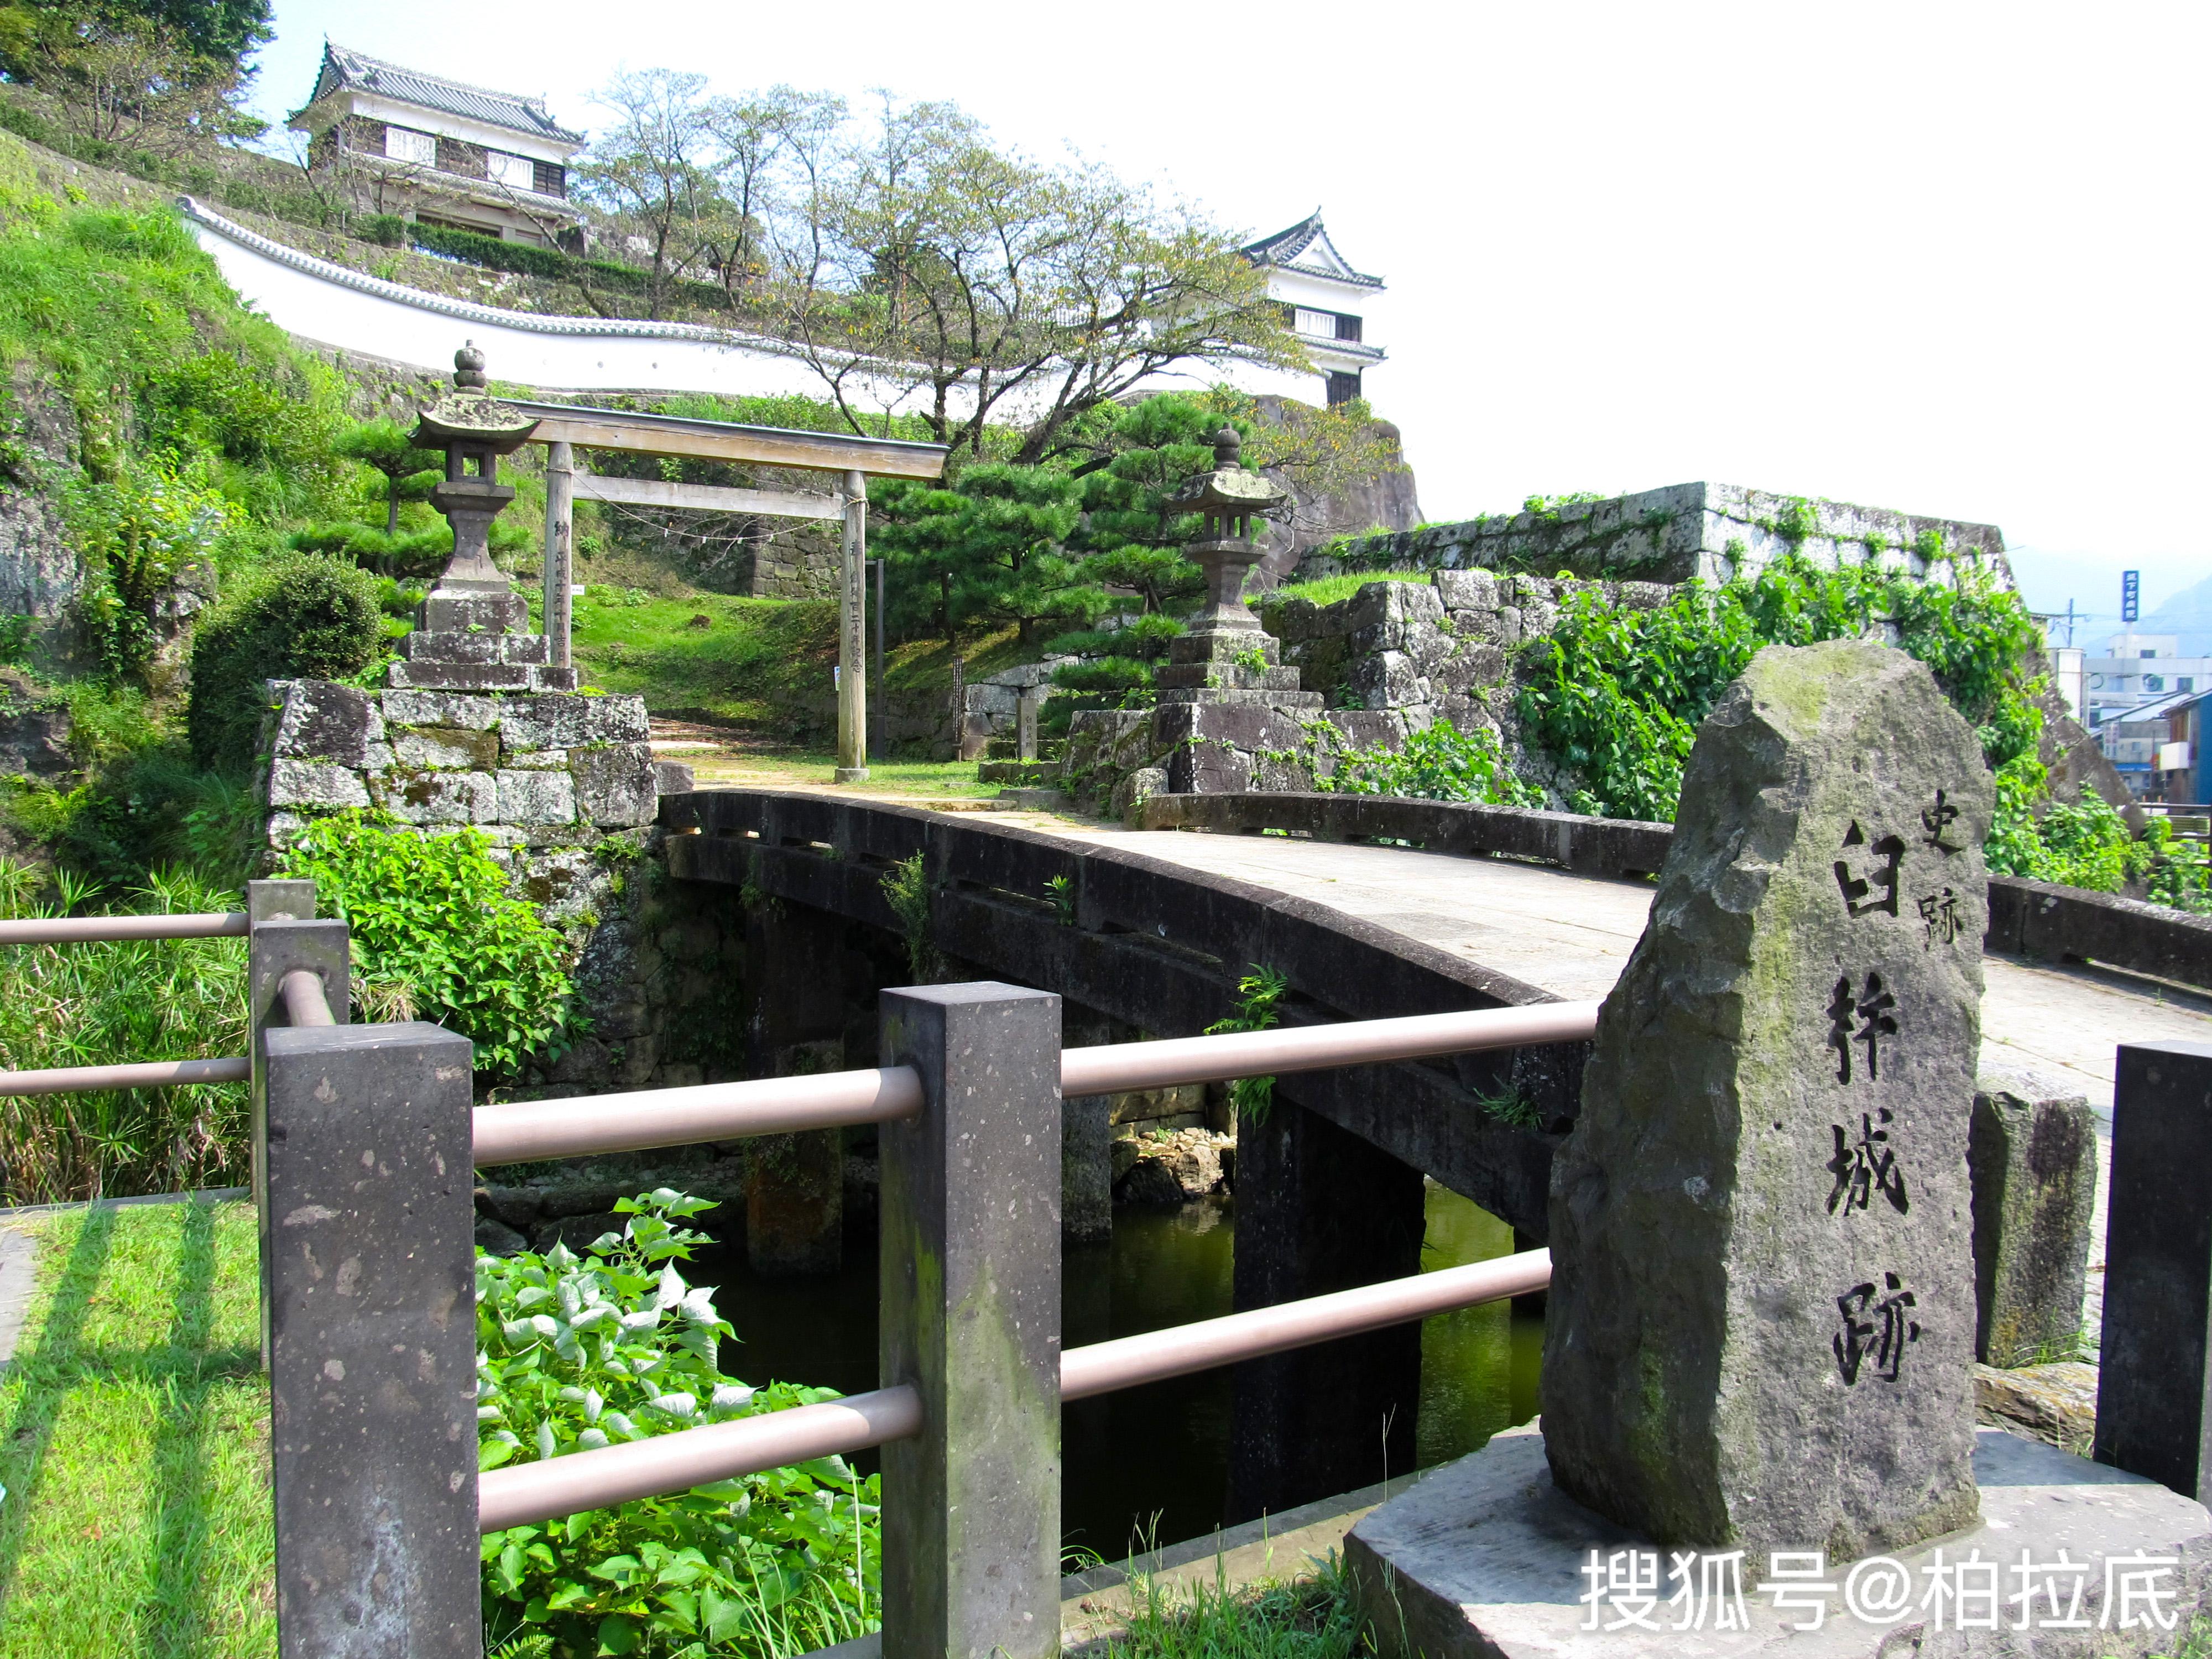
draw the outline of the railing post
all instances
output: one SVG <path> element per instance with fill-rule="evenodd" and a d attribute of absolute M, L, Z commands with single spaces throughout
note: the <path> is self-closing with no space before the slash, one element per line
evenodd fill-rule
<path fill-rule="evenodd" d="M 473 1282 L 471 1042 L 434 1024 L 410 1023 L 266 1030 L 264 1267 L 269 1320 L 280 1659 L 480 1659 L 482 1646 L 478 1549 Z"/>
<path fill-rule="evenodd" d="M 2212 1044 L 2171 1042 L 2118 1046 L 2094 1453 L 2095 1461 L 2156 1480 L 2199 1503 L 2212 1502 L 2212 1188 L 2204 1174 L 2212 1168 Z"/>
<path fill-rule="evenodd" d="M 1060 1304 L 1060 998 L 1045 993 L 990 982 L 884 990 L 881 1003 L 883 1064 L 913 1066 L 923 1078 L 926 1105 L 919 1118 L 886 1125 L 881 1133 L 881 1379 L 915 1385 L 924 1404 L 921 1434 L 885 1446 L 883 1478 L 883 1659 L 1040 1659 L 1060 1652 L 1060 1418 L 1058 1384 Z"/>
<path fill-rule="evenodd" d="M 287 1023 L 278 989 L 285 975 L 301 968 L 316 972 L 322 979 L 335 1022 L 345 1024 L 349 1006 L 349 946 L 348 928 L 343 921 L 312 920 L 315 894 L 313 882 L 271 881 L 247 884 L 249 926 L 247 988 L 253 1195 L 258 1219 L 262 1280 L 261 1343 L 263 1369 L 267 1370 L 270 1358 L 270 1261 L 271 1226 L 267 1187 L 267 1075 L 264 1036 L 270 1026 Z"/>

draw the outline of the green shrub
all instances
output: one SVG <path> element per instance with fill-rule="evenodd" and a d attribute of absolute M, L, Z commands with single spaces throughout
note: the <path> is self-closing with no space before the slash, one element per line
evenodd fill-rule
<path fill-rule="evenodd" d="M 1956 586 L 1937 586 L 1869 564 L 1823 571 L 1793 556 L 1776 561 L 1752 580 L 1710 587 L 1687 583 L 1668 605 L 1649 611 L 1609 601 L 1595 584 L 1567 592 L 1553 632 L 1526 647 L 1519 709 L 1526 732 L 1579 778 L 1575 808 L 1609 817 L 1672 821 L 1696 727 L 1757 651 L 1768 644 L 1801 645 L 1894 630 L 1898 645 L 1927 664 L 1956 708 L 1978 730 L 1992 767 L 2033 750 L 2041 726 L 2024 667 L 2040 637 L 2022 602 L 1967 567 L 1954 566 Z"/>
<path fill-rule="evenodd" d="M 861 1477 L 835 1456 L 483 1536 L 485 1624 L 491 1642 L 543 1635 L 559 1655 L 658 1654 L 769 1659 L 825 1647 L 874 1628 L 881 1609 L 878 1476 Z M 689 1286 L 675 1266 L 709 1238 L 679 1224 L 713 1205 L 665 1188 L 616 1204 L 629 1221 L 593 1241 L 580 1257 L 560 1244 L 543 1255 L 477 1255 L 480 1465 L 487 1470 L 519 1458 L 545 1458 L 839 1397 L 831 1391 L 775 1382 L 756 1391 L 721 1372 L 718 1344 L 735 1334 L 714 1307 L 712 1290 Z"/>
<path fill-rule="evenodd" d="M 251 765 L 266 702 L 264 682 L 269 678 L 310 678 L 336 679 L 358 673 L 377 658 L 384 641 L 376 581 L 367 572 L 332 559 L 297 555 L 262 568 L 201 617 L 193 638 L 188 726 L 192 751 L 203 765 L 239 771 Z"/>
<path fill-rule="evenodd" d="M 351 811 L 316 820 L 295 842 L 283 861 L 285 875 L 317 881 L 319 907 L 349 925 L 356 973 L 371 987 L 393 988 L 419 1018 L 434 1020 L 472 1039 L 478 1071 L 511 1074 L 531 1055 L 556 1054 L 582 1024 L 572 1009 L 567 944 L 530 904 L 507 893 L 507 872 L 487 854 L 488 837 L 472 828 L 432 835 L 384 827 Z"/>
<path fill-rule="evenodd" d="M 246 1052 L 245 941 L 220 939 L 0 946 L 0 1069 L 236 1056 Z M 0 1204 L 23 1205 L 244 1183 L 250 1162 L 244 1085 L 0 1097 Z M 0 915 L 9 918 L 104 911 L 98 886 L 63 875 L 58 908 L 40 903 L 40 872 L 0 858 Z M 117 908 L 129 913 L 191 912 L 237 908 L 238 895 L 213 889 L 190 873 L 157 874 Z"/>
<path fill-rule="evenodd" d="M 1423 731 L 1411 734 L 1396 751 L 1383 747 L 1347 750 L 1340 757 L 1333 775 L 1316 783 L 1322 792 L 1407 797 L 1517 806 L 1541 806 L 1543 792 L 1521 781 L 1513 772 L 1494 732 L 1481 729 L 1462 733 L 1449 720 L 1437 720 Z"/>
<path fill-rule="evenodd" d="M 358 239 L 382 246 L 398 247 L 404 244 L 409 228 L 408 222 L 398 214 L 376 214 L 365 216 L 355 222 L 352 234 Z"/>

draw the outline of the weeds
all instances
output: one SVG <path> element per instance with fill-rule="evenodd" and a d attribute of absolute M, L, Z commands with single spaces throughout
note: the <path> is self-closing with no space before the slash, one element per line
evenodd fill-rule
<path fill-rule="evenodd" d="M 237 1055 L 246 1048 L 244 940 L 222 939 L 0 946 L 0 1067 L 14 1069 Z M 247 1172 L 246 1089 L 241 1084 L 94 1092 L 0 1098 L 0 1200 L 16 1205 L 243 1183 Z M 10 919 L 97 911 L 100 889 L 63 873 L 58 907 L 39 902 L 40 872 L 0 859 L 0 914 Z M 235 909 L 237 895 L 211 888 L 190 873 L 157 874 L 121 908 L 158 914 Z"/>
<path fill-rule="evenodd" d="M 1133 1578 L 1126 1633 L 1105 1643 L 1106 1659 L 1348 1659 L 1358 1649 L 1361 1622 L 1342 1566 L 1334 1553 L 1309 1577 L 1231 1589 L 1223 1564 L 1217 1559 L 1214 1580 L 1176 1584 L 1152 1573 Z"/>
<path fill-rule="evenodd" d="M 1206 1027 L 1207 1034 L 1262 1031 L 1275 1027 L 1279 1018 L 1278 1006 L 1290 989 L 1285 975 L 1256 963 L 1237 984 L 1240 1000 L 1237 1012 Z M 1230 1097 L 1241 1121 L 1255 1125 L 1264 1124 L 1271 1110 L 1273 1079 L 1271 1075 L 1237 1079 L 1230 1083 Z"/>
<path fill-rule="evenodd" d="M 931 979 L 934 954 L 930 943 L 930 896 L 922 854 L 919 852 L 897 863 L 881 879 L 881 889 L 902 934 L 915 983 L 926 983 Z"/>

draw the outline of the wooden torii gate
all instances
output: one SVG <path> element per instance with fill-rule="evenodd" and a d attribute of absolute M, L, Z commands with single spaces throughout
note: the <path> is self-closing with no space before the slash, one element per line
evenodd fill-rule
<path fill-rule="evenodd" d="M 934 478 L 943 476 L 946 447 L 584 406 L 502 399 L 538 422 L 529 441 L 548 446 L 544 623 L 552 665 L 570 665 L 573 507 L 576 497 L 617 504 L 842 522 L 840 598 L 837 782 L 854 782 L 866 778 L 865 648 L 866 479 L 870 476 Z M 842 491 L 836 494 L 746 489 L 603 477 L 575 470 L 574 453 L 579 447 L 841 473 Z"/>

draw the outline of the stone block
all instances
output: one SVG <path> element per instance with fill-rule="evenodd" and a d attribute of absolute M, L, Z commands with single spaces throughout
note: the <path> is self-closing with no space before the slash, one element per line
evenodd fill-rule
<path fill-rule="evenodd" d="M 696 787 L 693 769 L 689 764 L 674 761 L 656 759 L 651 763 L 657 793 L 662 796 L 690 793 Z"/>
<path fill-rule="evenodd" d="M 586 696 L 580 694 L 545 694 L 505 698 L 501 721 L 501 739 L 510 751 L 581 748 L 598 744 L 644 743 L 651 735 L 643 698 L 633 696 Z"/>
<path fill-rule="evenodd" d="M 544 665 L 548 659 L 549 641 L 541 635 L 417 629 L 398 641 L 398 654 L 410 661 L 470 664 Z"/>
<path fill-rule="evenodd" d="M 1107 816 L 1117 818 L 1125 818 L 1137 805 L 1153 795 L 1166 793 L 1169 788 L 1169 775 L 1164 769 L 1158 767 L 1142 767 L 1128 772 L 1114 786 L 1108 801 Z"/>
<path fill-rule="evenodd" d="M 364 808 L 370 805 L 369 792 L 358 774 L 346 766 L 328 763 L 280 758 L 271 762 L 268 803 L 272 806 L 311 806 L 331 809 Z"/>
<path fill-rule="evenodd" d="M 570 775 L 562 770 L 507 769 L 496 773 L 497 800 L 495 817 L 507 825 L 574 823 L 577 817 L 575 792 Z"/>
<path fill-rule="evenodd" d="M 502 708 L 501 697 L 445 691 L 394 689 L 382 693 L 385 718 L 394 725 L 489 730 L 498 725 Z"/>
<path fill-rule="evenodd" d="M 416 611 L 417 626 L 420 630 L 441 634 L 480 630 L 494 634 L 507 634 L 528 626 L 528 602 L 520 593 L 434 593 Z"/>
<path fill-rule="evenodd" d="M 483 824 L 494 822 L 497 815 L 497 787 L 493 775 L 483 772 L 424 772 L 393 771 L 373 781 L 372 794 L 375 804 L 401 823 L 421 824 Z"/>
<path fill-rule="evenodd" d="M 1820 1580 L 1832 1588 L 1786 1609 L 1756 1587 L 1772 1576 L 1765 1556 L 1747 1558 L 1740 1569 L 1743 1626 L 1717 1630 L 1713 1615 L 1728 1600 L 1700 1601 L 1709 1614 L 1701 1628 L 1682 1632 L 1668 1550 L 1661 1540 L 1618 1528 L 1558 1491 L 1547 1470 L 1543 1438 L 1532 1429 L 1502 1432 L 1482 1450 L 1437 1471 L 1361 1519 L 1345 1540 L 1345 1565 L 1361 1606 L 1374 1620 L 1382 1659 L 1670 1659 L 1686 1655 L 1720 1659 L 1899 1659 L 1914 1654 L 1952 1659 L 2128 1659 L 2177 1650 L 2188 1612 L 2168 1631 L 2141 1615 L 2124 1631 L 2108 1603 L 2107 1561 L 2142 1555 L 2170 1561 L 2165 1613 L 2195 1608 L 2212 1584 L 2212 1520 L 2203 1508 L 2150 1483 L 1992 1427 L 1975 1436 L 1972 1459 L 1984 1496 L 1984 1522 L 1972 1532 L 1893 1554 L 1907 1575 L 1905 1605 L 1882 1624 L 1852 1617 L 1844 1595 L 1854 1562 L 1829 1553 Z M 2086 1565 L 2081 1604 L 2086 1629 L 2017 1628 L 2015 1562 L 2057 1563 L 2062 1555 Z M 1990 1626 L 1958 1627 L 1959 1601 L 1937 1624 L 1923 1601 L 1939 1548 L 1947 1565 L 1972 1555 L 2001 1564 L 1998 1607 Z M 1626 1596 L 1599 1606 L 1597 1620 L 1620 1627 L 1593 1630 L 1585 1567 L 1591 1551 L 1656 1551 L 1659 1577 L 1645 1627 L 1630 1624 Z M 1822 1607 L 1819 1628 L 1809 1628 L 1808 1601 Z M 2065 1609 L 2074 1581 L 2065 1576 L 2058 1605 Z"/>
<path fill-rule="evenodd" d="M 1888 647 L 1856 641 L 1761 651 L 1699 728 L 1648 927 L 1601 1011 L 1577 1124 L 1553 1164 L 1549 1217 L 1553 1261 L 1541 1384 L 1548 1455 L 1559 1488 L 1625 1527 L 1671 1544 L 1766 1552 L 1825 1547 L 1842 1558 L 1903 1547 L 1972 1522 L 1973 1274 L 1966 1152 L 1980 1028 L 1985 837 L 1994 796 L 1978 741 L 1921 664 Z"/>
<path fill-rule="evenodd" d="M 460 664 L 399 660 L 388 665 L 387 684 L 393 690 L 434 690 L 486 692 L 528 690 L 532 687 L 534 670 L 524 665 Z"/>
<path fill-rule="evenodd" d="M 1454 613 L 1469 610 L 1494 611 L 1501 602 L 1498 592 L 1498 579 L 1492 572 L 1483 569 L 1437 570 L 1434 580 L 1440 603 L 1446 611 Z"/>
<path fill-rule="evenodd" d="M 393 763 L 398 766 L 441 769 L 488 770 L 498 766 L 500 744 L 496 735 L 490 731 L 460 727 L 393 727 L 391 745 Z"/>
<path fill-rule="evenodd" d="M 640 742 L 572 750 L 570 770 L 574 779 L 578 817 L 584 822 L 607 827 L 639 825 L 652 823 L 658 807 L 654 776 L 648 749 Z"/>
<path fill-rule="evenodd" d="M 368 763 L 368 746 L 385 738 L 383 719 L 374 695 L 322 680 L 269 681 L 271 701 L 281 703 L 271 751 L 277 758 L 333 763 L 339 766 L 361 768 Z"/>
<path fill-rule="evenodd" d="M 2096 1124 L 2085 1097 L 2067 1097 L 2026 1074 L 1990 1074 L 1980 1079 L 1973 1104 L 1970 1146 L 1978 1315 L 1976 1357 L 1987 1365 L 2008 1369 L 2071 1356 L 2082 1322 L 2086 1266 L 2098 1179 Z"/>
<path fill-rule="evenodd" d="M 569 756 L 566 750 L 544 750 L 507 753 L 503 758 L 503 765 L 507 769 L 526 770 L 551 770 L 566 771 L 569 765 Z"/>
<path fill-rule="evenodd" d="M 1974 1369 L 1977 1411 L 1981 1419 L 2076 1453 L 2086 1454 L 2094 1442 L 2099 1368 L 2077 1360 L 2005 1370 L 1978 1363 Z"/>

